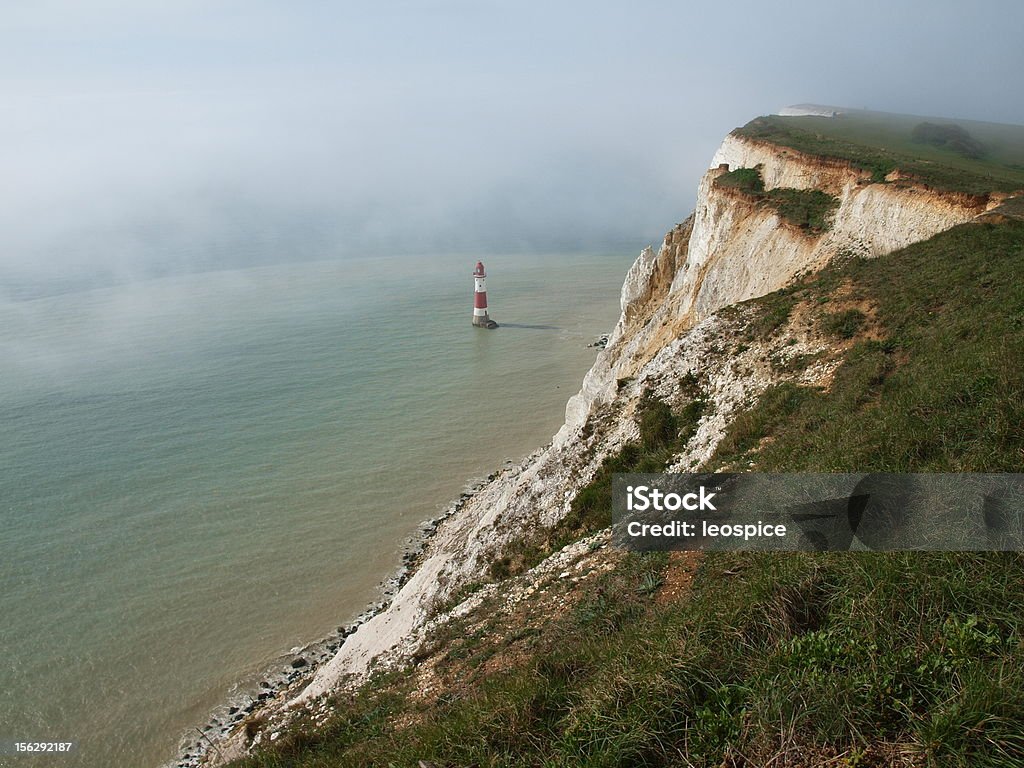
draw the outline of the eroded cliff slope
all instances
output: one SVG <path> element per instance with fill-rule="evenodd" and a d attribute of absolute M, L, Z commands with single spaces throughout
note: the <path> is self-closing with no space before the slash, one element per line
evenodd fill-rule
<path fill-rule="evenodd" d="M 686 441 L 667 464 L 682 469 L 699 467 L 712 456 L 734 414 L 779 382 L 826 386 L 838 365 L 843 345 L 823 336 L 815 324 L 798 312 L 784 318 L 785 334 L 750 336 L 748 309 L 720 310 L 777 290 L 835 260 L 881 256 L 978 217 L 1001 200 L 933 191 L 897 176 L 883 183 L 847 162 L 813 156 L 732 134 L 725 140 L 701 181 L 694 214 L 667 234 L 659 249 L 645 249 L 628 272 L 622 290 L 620 319 L 577 394 L 568 402 L 565 423 L 550 445 L 502 471 L 473 494 L 453 505 L 436 527 L 414 571 L 387 606 L 359 626 L 315 673 L 268 702 L 247 719 L 240 717 L 216 752 L 216 761 L 228 761 L 267 741 L 300 712 L 325 717 L 325 698 L 360 684 L 373 672 L 406 666 L 444 627 L 504 590 L 512 601 L 555 573 L 569 573 L 593 551 L 594 539 L 566 546 L 550 533 L 572 513 L 572 501 L 600 470 L 605 459 L 638 437 L 637 412 L 651 395 L 675 410 L 695 402 L 694 382 L 699 382 L 701 405 Z M 774 189 L 798 199 L 800 191 L 817 191 L 831 199 L 827 227 L 802 226 L 771 201 Z M 721 177 L 746 169 L 761 180 L 755 192 L 720 183 Z M 786 364 L 804 358 L 815 362 L 804 366 Z"/>

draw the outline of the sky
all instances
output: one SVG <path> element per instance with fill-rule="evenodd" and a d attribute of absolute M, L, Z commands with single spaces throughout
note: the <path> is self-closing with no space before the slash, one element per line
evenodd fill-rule
<path fill-rule="evenodd" d="M 37 0 L 0 8 L 0 274 L 138 274 L 345 255 L 628 248 L 653 241 L 692 210 L 697 182 L 719 142 L 730 129 L 788 104 L 807 102 L 1023 124 L 1024 4 L 1018 2 L 752 2 L 589 2 L 465 0 L 380 0 L 374 3 L 252 0 Z"/>

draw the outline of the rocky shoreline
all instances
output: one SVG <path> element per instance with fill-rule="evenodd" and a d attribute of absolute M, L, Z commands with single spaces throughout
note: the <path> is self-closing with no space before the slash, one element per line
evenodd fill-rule
<path fill-rule="evenodd" d="M 309 644 L 292 649 L 264 671 L 258 684 L 247 690 L 236 693 L 214 708 L 205 722 L 182 735 L 177 755 L 172 761 L 165 764 L 163 768 L 199 768 L 205 764 L 208 757 L 219 752 L 219 745 L 233 731 L 251 718 L 257 718 L 267 706 L 292 699 L 312 678 L 321 664 L 333 657 L 348 637 L 369 620 L 389 607 L 398 592 L 415 573 L 422 563 L 427 546 L 441 523 L 453 516 L 486 485 L 499 476 L 497 471 L 473 482 L 438 515 L 421 522 L 415 532 L 403 542 L 401 565 L 379 584 L 379 598 L 373 601 L 349 623 L 339 625 L 336 630 Z M 514 463 L 507 460 L 505 467 Z"/>
<path fill-rule="evenodd" d="M 441 525 L 461 512 L 481 492 L 512 470 L 522 471 L 536 457 L 552 446 L 548 443 L 519 461 L 506 460 L 500 468 L 483 477 L 468 482 L 459 496 L 448 504 L 441 513 L 420 523 L 415 532 L 402 543 L 400 565 L 378 585 L 379 596 L 351 621 L 337 626 L 336 630 L 307 645 L 293 648 L 268 667 L 257 677 L 259 681 L 229 696 L 212 710 L 205 721 L 182 734 L 175 758 L 161 768 L 200 768 L 211 765 L 222 765 L 238 756 L 227 742 L 242 729 L 270 718 L 275 721 L 295 703 L 326 662 L 335 657 L 349 638 L 374 618 L 392 608 L 397 595 L 422 567 Z M 611 334 L 605 333 L 586 346 L 603 350 L 608 343 Z M 259 744 L 263 737 L 258 734 L 252 743 Z M 271 732 L 268 739 L 274 741 L 278 732 Z"/>

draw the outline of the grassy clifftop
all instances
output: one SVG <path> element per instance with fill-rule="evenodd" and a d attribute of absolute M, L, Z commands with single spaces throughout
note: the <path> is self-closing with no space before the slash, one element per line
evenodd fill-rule
<path fill-rule="evenodd" d="M 834 118 L 765 116 L 757 118 L 733 133 L 741 136 L 766 141 L 810 154 L 849 161 L 855 166 L 871 173 L 873 181 L 880 182 L 895 169 L 935 189 L 981 196 L 992 191 L 1009 192 L 1024 189 L 1024 127 L 967 121 L 955 121 L 863 111 L 851 111 Z"/>
<path fill-rule="evenodd" d="M 578 579 L 550 577 L 513 610 L 503 608 L 498 594 L 445 630 L 408 671 L 382 676 L 352 695 L 339 697 L 326 724 L 287 732 L 264 752 L 237 764 L 246 768 L 354 766 L 582 766 L 813 766 L 1018 766 L 1024 764 L 1024 557 L 1018 554 L 904 554 L 640 555 L 613 552 L 596 541 L 582 558 Z M 723 339 L 723 349 L 793 332 L 794 323 L 810 323 L 835 339 L 842 358 L 828 387 L 775 386 L 733 422 L 709 467 L 755 465 L 758 470 L 1024 471 L 1024 222 L 998 216 L 989 222 L 964 225 L 878 260 L 853 260 L 732 311 L 748 319 L 735 339 Z M 618 472 L 663 461 L 689 439 L 698 408 L 675 414 L 653 401 L 641 410 L 641 440 L 611 460 Z M 607 472 L 581 493 L 570 539 L 597 530 L 608 522 Z M 699 401 L 699 380 L 681 382 Z"/>

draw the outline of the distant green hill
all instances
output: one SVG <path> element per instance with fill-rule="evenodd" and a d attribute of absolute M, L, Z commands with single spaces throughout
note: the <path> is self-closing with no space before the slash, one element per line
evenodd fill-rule
<path fill-rule="evenodd" d="M 847 160 L 873 174 L 873 180 L 881 182 L 888 173 L 897 169 L 936 189 L 982 195 L 992 191 L 1024 190 L 1024 126 L 851 110 L 834 118 L 807 116 L 792 117 L 772 116 L 759 117 L 737 130 L 733 134 L 764 140 L 810 154 Z M 951 134 L 943 137 L 943 128 Z M 966 136 L 958 141 L 955 134 Z"/>

